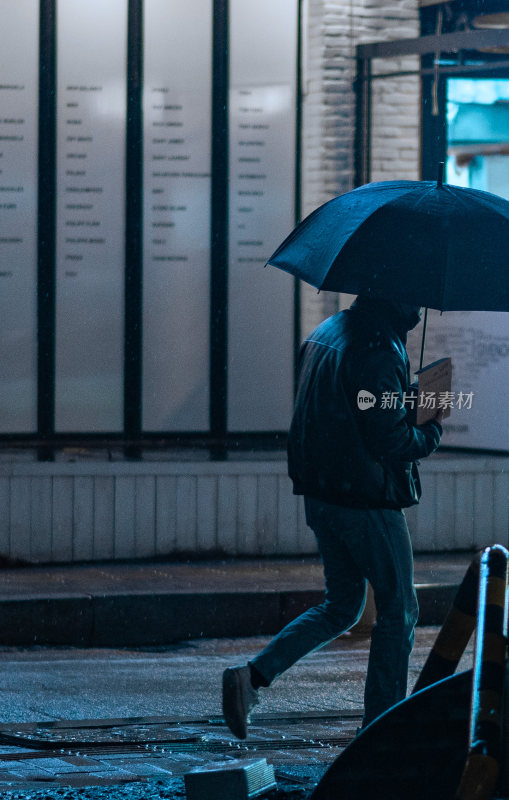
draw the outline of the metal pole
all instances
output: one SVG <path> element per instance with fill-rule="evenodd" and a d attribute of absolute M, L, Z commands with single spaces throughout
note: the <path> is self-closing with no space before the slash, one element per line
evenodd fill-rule
<path fill-rule="evenodd" d="M 229 130 L 228 115 L 229 81 L 229 41 L 228 0 L 214 0 L 213 12 L 212 107 L 212 170 L 211 193 L 211 256 L 210 335 L 210 432 L 212 437 L 224 443 L 215 451 L 215 458 L 225 457 L 225 444 L 227 432 L 228 402 L 227 396 L 228 384 L 228 281 L 229 155 Z"/>
<path fill-rule="evenodd" d="M 425 311 L 423 326 L 421 346 L 420 359 L 419 369 L 422 369 L 423 365 L 424 348 L 425 344 L 425 339 L 427 324 L 428 309 L 426 306 Z"/>
<path fill-rule="evenodd" d="M 502 717 L 506 662 L 506 602 L 509 552 L 499 544 L 484 550 L 481 561 L 477 623 L 477 633 L 474 659 L 469 751 L 457 794 L 457 800 L 488 800 L 492 795 L 496 785 L 502 760 Z"/>
<path fill-rule="evenodd" d="M 370 178 L 370 158 L 371 138 L 370 134 L 371 124 L 371 62 L 369 58 L 357 58 L 357 73 L 355 82 L 356 104 L 355 164 L 354 184 L 356 188 L 368 182 Z"/>
<path fill-rule="evenodd" d="M 139 440 L 141 436 L 142 420 L 142 294 L 143 176 L 143 129 L 142 106 L 143 66 L 143 17 L 142 0 L 129 0 L 128 9 L 127 117 L 126 142 L 126 181 L 125 216 L 126 220 L 125 241 L 126 254 L 125 260 L 124 383 L 124 434 L 127 440 Z M 139 457 L 139 448 L 128 446 L 124 453 L 130 457 Z"/>
<path fill-rule="evenodd" d="M 38 438 L 46 443 L 38 449 L 38 460 L 53 460 L 51 442 L 54 432 L 55 390 L 55 314 L 56 280 L 55 252 L 56 244 L 56 15 L 55 0 L 40 0 L 40 49 L 39 118 L 38 122 L 39 148 L 38 223 L 38 352 L 37 374 L 38 386 L 37 416 Z"/>

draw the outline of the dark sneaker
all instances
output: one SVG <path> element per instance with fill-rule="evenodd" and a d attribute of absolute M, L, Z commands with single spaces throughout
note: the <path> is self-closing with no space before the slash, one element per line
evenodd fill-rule
<path fill-rule="evenodd" d="M 247 724 L 249 720 L 249 715 L 254 706 L 259 703 L 258 692 L 252 687 L 249 666 L 244 666 L 227 668 L 223 673 L 223 691 L 222 702 L 224 719 L 233 734 L 240 739 L 245 739 L 247 735 Z"/>

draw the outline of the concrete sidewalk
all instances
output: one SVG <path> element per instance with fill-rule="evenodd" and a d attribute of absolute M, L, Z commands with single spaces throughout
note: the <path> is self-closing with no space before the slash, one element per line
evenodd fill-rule
<path fill-rule="evenodd" d="M 115 562 L 54 566 L 24 566 L 0 570 L 0 645 L 65 645 L 85 647 L 155 646 L 189 639 L 271 635 L 298 614 L 323 599 L 323 576 L 320 561 L 315 557 L 300 558 L 270 558 L 193 562 Z M 474 553 L 447 553 L 416 556 L 415 580 L 420 604 L 420 625 L 435 625 L 441 623 Z"/>

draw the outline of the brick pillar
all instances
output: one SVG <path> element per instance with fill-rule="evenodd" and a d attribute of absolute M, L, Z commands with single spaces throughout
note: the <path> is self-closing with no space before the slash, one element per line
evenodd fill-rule
<path fill-rule="evenodd" d="M 419 36 L 418 0 L 303 0 L 305 6 L 303 17 L 303 83 L 302 180 L 302 217 L 307 216 L 313 209 L 335 196 L 353 188 L 354 168 L 355 101 L 353 86 L 355 76 L 355 46 L 361 43 Z M 373 117 L 372 180 L 418 179 L 420 142 L 420 85 L 417 77 L 382 80 L 374 82 Z M 304 336 L 323 319 L 345 305 L 345 299 L 328 292 L 317 293 L 314 288 L 302 284 L 302 331 Z M 418 65 L 417 59 L 392 59 L 390 64 L 374 64 L 375 70 L 415 69 Z"/>

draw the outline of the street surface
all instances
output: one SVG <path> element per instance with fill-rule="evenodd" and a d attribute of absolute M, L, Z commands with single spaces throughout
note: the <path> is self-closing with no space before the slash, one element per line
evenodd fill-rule
<path fill-rule="evenodd" d="M 182 775 L 191 769 L 227 759 L 262 757 L 275 766 L 279 798 L 306 798 L 321 775 L 355 733 L 360 720 L 369 638 L 347 635 L 303 659 L 266 690 L 262 690 L 247 742 L 237 742 L 221 721 L 221 677 L 224 667 L 244 662 L 268 642 L 266 637 L 226 640 L 197 640 L 168 647 L 139 650 L 84 650 L 64 648 L 0 648 L 1 723 L 0 734 L 25 738 L 19 746 L 3 744 L 0 735 L 0 797 L 48 800 L 80 798 L 132 800 L 185 797 Z M 413 686 L 437 633 L 437 628 L 416 628 L 416 643 L 411 659 L 409 689 Z M 50 741 L 48 752 L 28 747 L 34 739 Z M 36 728 L 32 723 L 64 721 L 83 721 Z M 471 667 L 472 644 L 459 667 Z M 114 722 L 92 725 L 85 721 L 107 719 Z"/>

